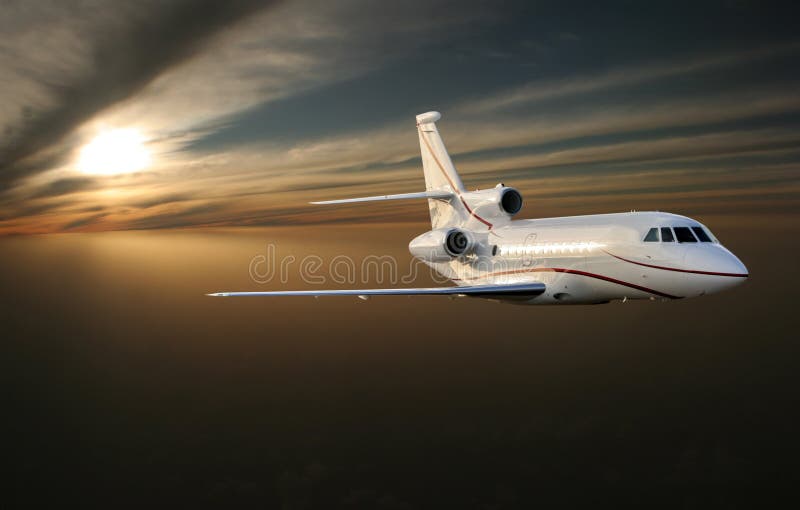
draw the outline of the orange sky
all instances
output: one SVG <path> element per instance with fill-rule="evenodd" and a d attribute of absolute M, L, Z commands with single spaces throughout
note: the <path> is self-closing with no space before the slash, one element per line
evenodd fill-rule
<path fill-rule="evenodd" d="M 424 187 L 413 115 L 433 108 L 444 113 L 438 126 L 468 188 L 490 187 L 501 181 L 521 189 L 526 200 L 520 218 L 638 210 L 665 210 L 687 215 L 752 212 L 794 215 L 800 208 L 800 80 L 795 65 L 800 43 L 763 12 L 724 11 L 716 14 L 727 21 L 709 35 L 707 25 L 640 13 L 633 15 L 642 27 L 681 27 L 655 42 L 644 30 L 617 31 L 614 20 L 591 24 L 579 16 L 515 6 L 491 15 L 468 2 L 455 14 L 434 4 L 386 11 L 348 3 L 336 6 L 304 0 L 274 5 L 244 2 L 220 15 L 212 4 L 194 14 L 192 27 L 177 30 L 171 20 L 184 7 L 151 5 L 137 10 L 142 26 L 131 24 L 128 8 L 73 12 L 53 4 L 12 9 L 0 62 L 5 86 L 0 109 L 0 234 L 378 221 L 417 221 L 426 218 L 426 207 L 419 202 L 347 207 L 312 207 L 311 200 L 419 191 Z M 132 147 L 108 142 L 121 132 L 136 140 Z M 163 55 L 141 46 L 144 34 L 165 50 Z M 376 30 L 375 21 L 392 19 L 384 30 Z M 536 26 L 556 24 L 560 30 L 540 31 Z M 755 28 L 746 17 L 766 17 Z M 420 72 L 426 80 L 408 80 Z"/>

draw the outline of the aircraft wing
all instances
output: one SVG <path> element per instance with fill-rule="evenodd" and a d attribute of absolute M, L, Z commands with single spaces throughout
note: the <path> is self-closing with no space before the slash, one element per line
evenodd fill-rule
<path fill-rule="evenodd" d="M 420 192 L 386 195 L 364 197 L 310 202 L 310 204 L 319 205 L 323 205 L 379 201 L 394 200 L 417 199 L 450 199 L 454 196 L 453 193 L 446 191 L 428 191 L 426 192 Z"/>
<path fill-rule="evenodd" d="M 545 284 L 540 282 L 531 282 L 529 283 L 502 285 L 485 285 L 454 287 L 413 288 L 367 289 L 275 291 L 229 292 L 221 292 L 206 294 L 215 297 L 266 296 L 341 296 L 345 295 L 354 296 L 389 295 L 463 295 L 492 297 L 538 295 L 543 293 L 546 288 Z"/>

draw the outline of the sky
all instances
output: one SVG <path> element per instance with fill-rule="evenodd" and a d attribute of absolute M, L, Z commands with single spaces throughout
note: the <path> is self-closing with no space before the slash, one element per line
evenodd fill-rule
<path fill-rule="evenodd" d="M 741 0 L 694 2 L 274 1 L 0 0 L 0 438 L 0 507 L 180 507 L 317 509 L 514 508 L 755 508 L 785 506 L 800 483 L 797 395 L 800 382 L 797 300 L 800 236 L 800 44 L 796 9 L 792 4 Z M 430 228 L 428 208 L 418 201 L 314 207 L 308 201 L 423 190 L 424 183 L 414 116 L 432 109 L 443 113 L 438 127 L 468 189 L 512 185 L 526 198 L 519 218 L 657 209 L 698 218 L 748 267 L 749 279 L 736 289 L 694 299 L 616 302 L 595 306 L 522 307 L 466 298 L 379 296 L 374 298 L 222 299 L 204 295 L 215 291 L 387 287 L 374 272 L 362 281 L 334 281 L 333 262 L 343 255 L 362 266 L 368 258 L 392 256 L 402 271 L 414 265 L 406 243 Z M 293 261 L 285 276 L 259 282 L 252 263 L 269 256 L 272 245 L 278 262 Z M 325 284 L 309 280 L 300 263 L 309 256 L 322 258 Z M 402 285 L 426 287 L 445 283 L 422 272 Z"/>
<path fill-rule="evenodd" d="M 522 217 L 659 209 L 690 215 L 770 212 L 785 216 L 797 212 L 800 187 L 800 69 L 800 45 L 790 4 L 738 1 L 644 4 L 632 2 L 402 2 L 391 5 L 362 1 L 213 2 L 88 0 L 64 2 L 4 1 L 0 30 L 0 234 L 13 234 L 220 226 L 310 225 L 341 222 L 423 221 L 427 211 L 418 203 L 334 208 L 309 206 L 311 200 L 418 191 L 424 187 L 413 116 L 432 109 L 443 113 L 439 129 L 468 188 L 490 187 L 501 181 L 519 188 L 527 200 Z"/>

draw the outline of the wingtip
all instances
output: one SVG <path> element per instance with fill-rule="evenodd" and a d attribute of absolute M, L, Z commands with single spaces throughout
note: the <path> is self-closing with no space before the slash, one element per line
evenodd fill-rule
<path fill-rule="evenodd" d="M 206 296 L 215 297 L 225 297 L 229 294 L 222 292 L 218 292 L 216 293 L 207 293 Z"/>

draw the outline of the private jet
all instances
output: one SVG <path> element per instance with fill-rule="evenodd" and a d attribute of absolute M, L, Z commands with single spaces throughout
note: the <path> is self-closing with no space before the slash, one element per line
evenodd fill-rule
<path fill-rule="evenodd" d="M 519 304 L 596 304 L 636 299 L 671 300 L 716 293 L 740 284 L 749 277 L 746 267 L 732 252 L 724 247 L 705 225 L 688 217 L 664 212 L 632 212 L 537 219 L 511 220 L 522 208 L 523 200 L 519 191 L 502 183 L 490 189 L 468 191 L 464 186 L 448 154 L 436 125 L 442 116 L 437 112 L 427 112 L 416 117 L 426 188 L 424 192 L 342 199 L 311 203 L 318 205 L 329 205 L 381 201 L 427 199 L 432 228 L 408 243 L 411 254 L 454 283 L 450 287 L 234 292 L 216 292 L 210 296 L 358 296 L 364 299 L 374 295 L 441 295 L 477 297 Z"/>

